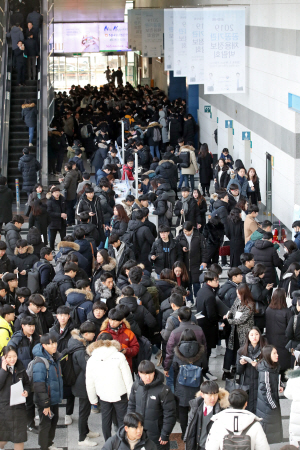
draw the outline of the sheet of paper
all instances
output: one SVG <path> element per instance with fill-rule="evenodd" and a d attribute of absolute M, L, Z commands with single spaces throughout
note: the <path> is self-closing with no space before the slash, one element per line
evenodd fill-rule
<path fill-rule="evenodd" d="M 253 360 L 249 357 L 245 356 L 242 356 L 240 357 L 249 363 L 252 364 Z"/>
<path fill-rule="evenodd" d="M 294 350 L 294 355 L 297 362 L 298 362 L 298 360 L 300 355 L 300 351 Z"/>
<path fill-rule="evenodd" d="M 22 394 L 24 390 L 23 385 L 21 379 L 18 383 L 11 385 L 10 402 L 10 406 L 12 406 L 24 403 L 26 402 L 26 398 L 22 396 Z"/>
<path fill-rule="evenodd" d="M 200 319 L 206 317 L 201 313 L 203 312 L 198 312 L 200 313 L 195 314 L 196 319 Z"/>
<path fill-rule="evenodd" d="M 235 314 L 235 319 L 239 319 L 242 315 L 244 313 L 237 311 Z"/>

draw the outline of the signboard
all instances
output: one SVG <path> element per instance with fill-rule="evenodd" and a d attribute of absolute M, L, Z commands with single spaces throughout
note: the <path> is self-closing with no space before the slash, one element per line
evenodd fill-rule
<path fill-rule="evenodd" d="M 141 10 L 139 9 L 130 9 L 132 10 L 128 10 L 128 20 L 130 16 L 130 21 L 127 26 L 131 28 L 130 32 L 129 43 L 129 48 L 130 48 L 135 51 L 139 50 L 140 52 L 142 49 L 142 35 L 141 14 Z"/>
<path fill-rule="evenodd" d="M 98 23 L 99 27 L 100 49 L 98 50 L 105 51 L 111 51 L 115 50 L 124 51 L 128 50 L 128 23 Z"/>
<path fill-rule="evenodd" d="M 225 128 L 233 128 L 233 120 L 225 120 Z"/>
<path fill-rule="evenodd" d="M 174 61 L 173 54 L 173 44 L 174 46 L 173 39 L 173 9 L 165 9 L 164 12 L 164 68 L 166 71 L 170 70 L 174 70 L 174 66 L 173 61 Z"/>
<path fill-rule="evenodd" d="M 147 9 L 142 11 L 141 19 L 142 27 L 142 53 L 144 57 L 160 57 L 164 56 L 163 43 L 164 12 L 164 9 Z"/>
<path fill-rule="evenodd" d="M 63 51 L 67 53 L 80 52 L 99 52 L 100 49 L 99 44 L 99 23 L 62 23 L 63 33 Z"/>
<path fill-rule="evenodd" d="M 251 139 L 251 132 L 247 131 L 249 132 L 242 132 L 242 140 L 246 140 L 250 141 Z"/>
<path fill-rule="evenodd" d="M 173 40 L 174 44 L 173 51 L 174 77 L 184 77 L 188 74 L 187 65 L 187 52 L 186 29 L 186 9 L 182 8 L 173 8 L 173 25 L 174 29 Z"/>
<path fill-rule="evenodd" d="M 204 8 L 205 17 L 204 24 L 204 93 L 207 94 L 245 93 L 245 8 Z"/>
<path fill-rule="evenodd" d="M 211 111 L 211 106 L 209 105 L 205 106 L 204 107 L 204 113 L 210 113 Z"/>
<path fill-rule="evenodd" d="M 188 45 L 187 46 L 187 84 L 200 84 L 204 83 L 204 50 L 203 46 L 204 40 L 203 8 L 187 8 L 186 11 L 186 36 Z"/>

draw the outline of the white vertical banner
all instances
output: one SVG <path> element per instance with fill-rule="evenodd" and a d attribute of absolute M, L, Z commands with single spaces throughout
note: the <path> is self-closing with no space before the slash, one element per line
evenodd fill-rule
<path fill-rule="evenodd" d="M 203 46 L 204 40 L 204 19 L 203 21 L 204 13 L 203 8 L 186 8 L 186 28 L 187 50 L 187 84 L 200 84 L 204 83 L 204 50 Z"/>
<path fill-rule="evenodd" d="M 245 93 L 245 8 L 205 8 L 204 33 L 204 94 L 235 93 Z"/>
<path fill-rule="evenodd" d="M 141 10 L 139 9 L 131 9 L 133 10 L 128 10 L 128 13 L 130 13 L 130 25 L 132 29 L 130 33 L 130 41 L 131 47 L 130 47 L 133 51 L 137 51 L 137 50 L 141 51 L 142 47 L 142 37 L 141 16 Z"/>
<path fill-rule="evenodd" d="M 173 35 L 174 43 L 173 54 L 174 62 L 174 77 L 184 77 L 188 74 L 187 65 L 187 53 L 186 30 L 186 8 L 173 8 L 173 25 L 174 31 Z"/>
<path fill-rule="evenodd" d="M 165 71 L 174 70 L 173 43 L 173 9 L 165 9 L 164 12 L 164 67 Z"/>
<path fill-rule="evenodd" d="M 163 45 L 164 19 L 164 9 L 146 9 L 142 11 L 142 53 L 144 57 L 160 57 L 164 56 Z"/>
<path fill-rule="evenodd" d="M 132 13 L 133 9 L 129 9 L 128 12 L 128 48 L 132 49 L 132 30 L 133 26 L 132 23 L 133 17 Z"/>

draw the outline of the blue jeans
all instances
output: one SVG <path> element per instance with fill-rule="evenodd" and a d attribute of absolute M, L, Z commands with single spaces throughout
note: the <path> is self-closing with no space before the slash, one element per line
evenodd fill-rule
<path fill-rule="evenodd" d="M 159 145 L 157 144 L 154 146 L 150 146 L 150 152 L 152 156 L 152 157 L 157 156 L 160 160 L 160 156 Z M 156 156 L 155 154 L 156 152 Z"/>
<path fill-rule="evenodd" d="M 178 188 L 179 190 L 182 186 L 184 180 L 184 183 L 185 187 L 189 187 L 189 178 L 190 176 L 191 188 L 193 191 L 194 189 L 194 175 L 191 175 L 183 174 L 181 172 L 180 177 Z"/>
<path fill-rule="evenodd" d="M 166 384 L 171 390 L 173 394 L 174 392 L 174 370 L 172 364 L 168 372 L 169 377 L 166 377 Z"/>
<path fill-rule="evenodd" d="M 29 127 L 29 143 L 33 143 L 33 141 L 34 131 L 35 127 Z"/>
<path fill-rule="evenodd" d="M 193 297 L 193 293 L 195 298 L 197 297 L 197 294 L 200 288 L 200 283 L 198 282 L 194 283 L 192 283 L 189 287 L 190 294 L 186 297 L 186 299 L 193 302 L 194 301 Z"/>

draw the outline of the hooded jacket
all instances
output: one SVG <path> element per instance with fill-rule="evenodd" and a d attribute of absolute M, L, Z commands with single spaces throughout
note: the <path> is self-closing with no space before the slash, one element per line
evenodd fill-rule
<path fill-rule="evenodd" d="M 27 127 L 36 127 L 37 123 L 37 109 L 35 103 L 30 103 L 32 104 L 23 104 L 22 107 L 22 119 L 25 123 Z M 27 55 L 30 56 L 32 55 Z"/>
<path fill-rule="evenodd" d="M 299 367 L 286 371 L 286 376 L 288 380 L 286 386 L 284 393 L 285 397 L 292 401 L 291 407 L 291 411 L 289 417 L 289 433 L 290 445 L 294 445 L 297 446 L 300 439 L 300 424 L 299 420 L 300 408 L 300 369 Z"/>
<path fill-rule="evenodd" d="M 240 435 L 242 431 L 252 423 L 253 424 L 246 434 L 251 437 L 251 450 L 269 450 L 270 448 L 265 434 L 259 421 L 260 419 L 251 412 L 244 410 L 237 410 L 232 408 L 228 408 L 213 416 L 211 420 L 213 423 L 210 429 L 206 443 L 205 450 L 222 450 L 224 437 L 228 434 L 228 431 L 234 432 L 237 426 L 238 432 L 234 433 Z"/>
<path fill-rule="evenodd" d="M 156 326 L 156 321 L 152 314 L 142 305 L 138 305 L 136 297 L 121 297 L 117 299 L 117 304 L 126 305 L 129 309 L 142 332 L 143 336 L 146 328 L 152 328 Z"/>
<path fill-rule="evenodd" d="M 148 259 L 148 256 L 150 252 L 152 244 L 154 243 L 155 239 L 152 234 L 149 228 L 142 222 L 138 220 L 130 220 L 128 224 L 127 232 L 134 231 L 139 249 L 139 254 L 137 258 L 137 263 L 143 263 L 147 270 L 151 269 L 151 264 Z"/>
<path fill-rule="evenodd" d="M 83 398 L 87 398 L 86 384 L 85 382 L 86 368 L 86 364 L 88 359 L 88 355 L 86 351 L 89 342 L 85 340 L 78 329 L 73 329 L 71 332 L 71 337 L 68 343 L 68 349 L 72 354 L 72 358 L 73 366 L 76 377 L 76 381 L 72 388 L 72 394 L 76 397 Z"/>
<path fill-rule="evenodd" d="M 276 269 L 274 268 L 278 267 L 281 271 L 283 265 L 283 261 L 279 257 L 277 252 L 273 245 L 273 243 L 267 240 L 261 239 L 263 240 L 256 240 L 254 245 L 251 250 L 251 252 L 254 256 L 255 264 L 260 263 L 264 264 L 266 266 L 266 270 L 264 280 L 267 284 L 270 283 L 274 283 L 274 289 L 277 285 Z"/>
<path fill-rule="evenodd" d="M 72 310 L 77 307 L 77 313 L 81 324 L 85 322 L 90 311 L 92 311 L 93 303 L 93 296 L 92 292 L 82 289 L 83 290 L 77 289 L 68 289 L 66 292 L 67 299 L 66 304 Z"/>
<path fill-rule="evenodd" d="M 23 179 L 22 190 L 27 192 L 31 192 L 34 186 L 37 182 L 37 172 L 41 169 L 41 165 L 32 154 L 24 154 L 20 159 L 18 163 L 18 169 L 21 174 Z"/>
<path fill-rule="evenodd" d="M 163 178 L 169 182 L 171 187 L 173 190 L 177 188 L 178 174 L 178 172 L 176 164 L 171 160 L 162 159 L 158 164 L 158 166 L 155 171 L 156 175 L 162 178 Z"/>
<path fill-rule="evenodd" d="M 6 252 L 8 256 L 10 256 L 14 255 L 14 251 L 16 247 L 16 242 L 21 239 L 21 234 L 20 229 L 15 226 L 14 223 L 10 222 L 5 225 L 4 229 L 5 235 L 5 239 L 7 246 L 7 250 Z"/>
<path fill-rule="evenodd" d="M 165 441 L 169 441 L 170 435 L 176 422 L 176 410 L 175 399 L 169 387 L 164 384 L 164 375 L 156 369 L 154 380 L 149 384 L 145 385 L 140 378 L 134 382 L 129 399 L 127 412 L 136 412 L 141 414 L 144 418 L 144 427 L 147 431 L 149 437 L 156 443 L 160 437 Z"/>
<path fill-rule="evenodd" d="M 109 272 L 112 276 L 115 281 L 116 275 L 116 261 L 113 257 L 109 256 L 109 261 L 107 264 L 99 265 L 97 262 L 92 278 L 91 288 L 94 294 L 95 292 L 95 285 L 96 281 L 100 279 L 101 275 L 105 272 Z"/>
<path fill-rule="evenodd" d="M 0 186 L 0 200 L 1 204 L 0 217 L 0 223 L 7 223 L 12 220 L 12 206 L 14 199 L 12 190 L 6 185 L 2 186 Z"/>
<path fill-rule="evenodd" d="M 117 433 L 106 441 L 102 449 L 103 450 L 116 450 L 114 449 L 123 450 L 130 450 L 130 446 L 126 437 L 126 433 L 123 425 L 117 432 Z M 140 440 L 136 444 L 133 450 L 157 450 L 157 446 L 155 445 L 153 441 L 148 438 L 146 431 L 143 431 L 143 434 Z"/>
<path fill-rule="evenodd" d="M 65 197 L 64 197 L 61 192 L 58 200 L 57 200 L 53 197 L 51 193 L 50 192 L 46 194 L 47 201 L 47 211 L 50 217 L 51 221 L 49 225 L 49 229 L 53 229 L 60 230 L 66 227 L 66 220 L 62 219 L 61 215 L 62 213 L 66 213 L 66 208 Z"/>
<path fill-rule="evenodd" d="M 86 271 L 88 270 L 88 260 L 79 252 L 80 248 L 80 246 L 74 242 L 64 241 L 60 241 L 57 246 L 58 252 L 55 257 L 55 261 L 57 262 L 60 257 L 64 255 L 69 255 L 67 254 L 74 253 L 78 258 L 78 266 Z"/>
<path fill-rule="evenodd" d="M 33 254 L 34 250 L 33 246 L 29 245 L 28 244 L 28 249 L 26 253 L 20 254 L 19 254 L 17 246 L 14 251 L 14 256 L 11 257 L 11 262 L 13 272 L 17 267 L 19 271 L 19 282 L 18 286 L 21 287 L 27 287 L 28 273 L 28 272 L 39 259 L 36 255 Z M 26 271 L 26 275 L 21 275 L 21 273 L 24 269 Z"/>
<path fill-rule="evenodd" d="M 288 296 L 292 298 L 293 294 L 293 292 L 299 289 L 298 281 L 298 277 L 297 277 L 293 274 L 295 273 L 287 272 L 283 275 L 281 282 L 280 280 L 279 286 L 285 290 L 287 296 L 288 298 Z"/>
<path fill-rule="evenodd" d="M 40 337 L 36 331 L 32 334 L 32 341 L 29 340 L 22 330 L 18 330 L 20 331 L 15 332 L 11 338 L 7 345 L 11 345 L 17 350 L 18 360 L 22 361 L 22 362 L 26 370 L 28 365 L 33 358 L 33 354 L 32 351 L 35 345 L 39 343 Z"/>
<path fill-rule="evenodd" d="M 284 255 L 285 259 L 286 258 L 283 265 L 282 273 L 286 273 L 288 269 L 289 266 L 294 262 L 300 263 L 300 250 L 294 250 L 289 254 Z"/>
<path fill-rule="evenodd" d="M 160 237 L 153 244 L 149 256 L 149 260 L 153 265 L 157 274 L 159 274 L 164 268 L 168 268 L 172 269 L 173 265 L 176 261 L 182 261 L 183 257 L 182 256 L 182 250 L 177 240 L 173 239 L 171 232 L 169 235 L 169 245 L 168 260 L 168 264 L 166 267 L 165 260 L 164 243 Z M 151 258 L 152 255 L 156 255 L 156 259 L 153 261 Z"/>
<path fill-rule="evenodd" d="M 98 247 L 100 243 L 100 235 L 96 225 L 90 222 L 88 223 L 80 223 L 77 225 L 75 225 L 73 234 L 74 240 L 75 238 L 75 233 L 77 229 L 82 228 L 84 229 L 85 233 L 85 238 L 96 245 L 96 247 Z"/>
<path fill-rule="evenodd" d="M 132 358 L 138 354 L 139 350 L 139 344 L 134 334 L 131 330 L 128 322 L 125 318 L 122 322 L 121 327 L 116 330 L 111 328 L 109 324 L 109 319 L 106 319 L 103 323 L 100 333 L 101 334 L 105 332 L 111 334 L 114 340 L 118 341 L 121 345 L 121 349 L 126 349 L 125 356 L 131 370 L 132 370 Z"/>
<path fill-rule="evenodd" d="M 159 129 L 161 133 L 162 126 L 160 123 L 156 122 L 151 122 L 147 128 L 146 136 L 148 139 L 148 145 L 151 146 L 159 146 L 159 142 L 157 142 L 153 140 L 154 132 L 154 128 L 159 128 Z"/>
<path fill-rule="evenodd" d="M 13 25 L 10 32 L 7 32 L 7 37 L 11 37 L 12 43 L 12 50 L 14 50 L 18 48 L 18 42 L 20 41 L 24 42 L 24 35 L 22 30 L 20 27 Z"/>
<path fill-rule="evenodd" d="M 105 285 L 101 282 L 100 278 L 98 279 L 97 279 L 94 286 L 95 286 L 95 290 L 96 296 L 94 301 L 96 301 L 104 299 L 106 300 L 105 302 L 109 310 L 115 307 L 116 305 L 116 300 L 121 294 L 121 293 L 120 289 L 116 286 L 114 281 L 112 290 L 111 290 Z"/>
<path fill-rule="evenodd" d="M 87 363 L 86 372 L 86 384 L 88 396 L 91 404 L 96 404 L 98 401 L 97 395 L 103 401 L 110 403 L 120 401 L 122 396 L 126 393 L 128 398 L 130 394 L 133 382 L 130 368 L 124 354 L 120 352 L 121 346 L 119 342 L 115 340 L 99 340 L 87 346 L 87 353 L 90 357 Z"/>

